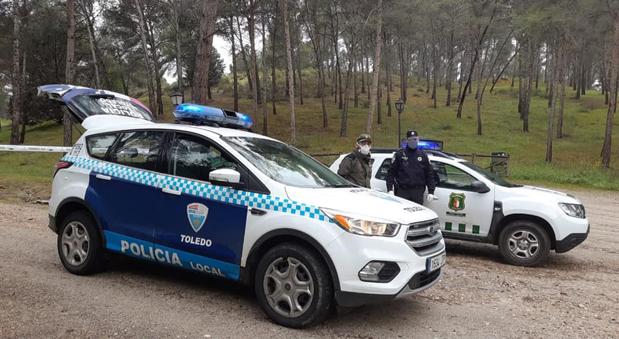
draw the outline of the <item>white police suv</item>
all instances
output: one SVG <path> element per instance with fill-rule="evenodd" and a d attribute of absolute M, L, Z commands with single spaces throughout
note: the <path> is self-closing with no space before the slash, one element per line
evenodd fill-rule
<path fill-rule="evenodd" d="M 483 242 L 498 245 L 503 258 L 510 264 L 525 266 L 534 266 L 540 264 L 548 255 L 550 250 L 560 253 L 569 251 L 586 239 L 589 231 L 589 223 L 585 215 L 585 209 L 581 202 L 571 195 L 551 190 L 530 186 L 524 186 L 513 184 L 494 174 L 452 154 L 434 150 L 425 150 L 434 169 L 436 187 L 434 195 L 436 200 L 424 202 L 426 206 L 438 214 L 442 231 L 445 238 Z M 395 150 L 391 149 L 374 150 L 371 156 L 373 160 L 371 185 L 372 189 L 383 192 L 387 191 L 386 178 Z M 329 167 L 336 173 L 344 153 Z"/>
<path fill-rule="evenodd" d="M 62 264 L 71 274 L 89 274 L 102 269 L 105 251 L 109 251 L 250 284 L 254 289 L 261 307 L 277 323 L 292 327 L 303 327 L 324 319 L 335 305 L 352 306 L 385 300 L 421 291 L 438 282 L 445 259 L 444 244 L 436 213 L 419 205 L 372 190 L 355 187 L 306 154 L 274 139 L 235 129 L 154 123 L 149 111 L 135 100 L 116 93 L 63 85 L 48 85 L 39 88 L 40 92 L 65 104 L 86 130 L 70 151 L 57 163 L 49 206 L 50 228 L 58 234 L 57 247 Z"/>

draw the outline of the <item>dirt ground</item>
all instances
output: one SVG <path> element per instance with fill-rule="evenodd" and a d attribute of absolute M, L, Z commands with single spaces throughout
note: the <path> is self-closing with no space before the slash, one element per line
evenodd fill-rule
<path fill-rule="evenodd" d="M 400 338 L 423 337 L 619 337 L 619 224 L 618 218 L 619 192 L 574 191 L 584 203 L 592 226 L 589 238 L 577 248 L 565 254 L 554 254 L 542 268 L 513 267 L 502 263 L 497 249 L 492 246 L 459 242 L 448 242 L 448 261 L 442 280 L 432 288 L 418 295 L 398 299 L 390 303 L 345 310 L 322 324 L 305 330 L 291 330 L 271 323 L 262 312 L 250 292 L 244 287 L 169 268 L 116 257 L 111 262 L 106 272 L 86 277 L 74 276 L 63 270 L 56 251 L 56 237 L 47 227 L 47 207 L 30 203 L 0 203 L 0 337 L 179 337 L 204 338 L 293 337 Z"/>

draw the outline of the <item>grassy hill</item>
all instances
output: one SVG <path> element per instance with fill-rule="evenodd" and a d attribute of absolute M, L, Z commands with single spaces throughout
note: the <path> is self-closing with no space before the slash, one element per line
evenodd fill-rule
<path fill-rule="evenodd" d="M 517 112 L 517 91 L 506 83 L 497 87 L 492 95 L 487 92 L 482 110 L 483 136 L 476 136 L 475 104 L 472 96 L 467 99 L 461 120 L 455 117 L 456 102 L 450 107 L 444 107 L 445 92 L 441 89 L 438 94 L 439 105 L 437 109 L 432 108 L 432 102 L 423 87 L 414 86 L 409 89 L 409 101 L 402 117 L 402 133 L 411 128 L 418 130 L 423 137 L 443 140 L 449 152 L 487 154 L 496 151 L 504 151 L 510 154 L 511 180 L 557 185 L 565 185 L 619 190 L 619 126 L 615 123 L 612 168 L 608 170 L 600 169 L 600 152 L 603 141 L 606 108 L 603 97 L 598 92 L 590 91 L 580 100 L 574 100 L 571 91 L 566 102 L 564 128 L 566 136 L 562 139 L 555 139 L 553 164 L 544 163 L 546 135 L 547 101 L 543 96 L 534 96 L 531 104 L 530 133 L 522 133 L 522 123 Z M 331 97 L 327 98 L 329 118 L 329 128 L 323 129 L 319 98 L 305 98 L 304 106 L 297 103 L 297 146 L 309 153 L 338 153 L 350 151 L 356 135 L 364 131 L 367 114 L 367 96 L 361 93 L 358 109 L 350 103 L 348 132 L 345 138 L 339 137 L 340 123 L 340 112 Z M 0 197 L 18 195 L 23 198 L 47 194 L 54 164 L 60 154 L 22 153 L 12 153 L 0 152 Z M 374 147 L 395 147 L 397 143 L 397 113 L 393 109 L 393 116 L 388 117 L 385 105 L 386 92 L 383 96 L 383 123 L 373 125 Z M 26 144 L 62 145 L 62 126 L 51 121 L 27 128 Z M 268 135 L 287 142 L 290 135 L 290 124 L 287 101 L 283 100 L 277 103 L 277 115 L 271 114 L 271 103 L 267 102 L 269 125 Z M 215 94 L 213 105 L 232 108 L 232 98 Z M 0 133 L 0 144 L 8 143 L 10 130 L 7 120 L 2 122 Z M 243 98 L 240 103 L 241 112 L 251 112 L 253 102 Z M 255 131 L 262 132 L 262 116 L 260 106 L 258 115 L 253 117 L 256 122 Z M 163 120 L 171 120 L 171 107 L 169 99 L 165 98 L 166 115 Z M 393 101 L 400 95 L 397 87 L 391 95 Z M 333 159 L 325 156 L 322 161 L 328 163 Z M 538 93 L 545 93 L 541 85 Z"/>

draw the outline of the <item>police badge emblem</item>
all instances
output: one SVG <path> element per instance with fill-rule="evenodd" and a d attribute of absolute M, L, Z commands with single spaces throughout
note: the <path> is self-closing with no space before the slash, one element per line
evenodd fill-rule
<path fill-rule="evenodd" d="M 187 214 L 189 222 L 194 231 L 197 232 L 201 229 L 205 222 L 207 218 L 208 214 L 208 209 L 205 205 L 198 203 L 192 203 L 187 206 Z"/>
<path fill-rule="evenodd" d="M 448 206 L 451 210 L 456 211 L 460 211 L 464 209 L 465 207 L 465 194 L 463 193 L 451 193 L 449 199 Z"/>

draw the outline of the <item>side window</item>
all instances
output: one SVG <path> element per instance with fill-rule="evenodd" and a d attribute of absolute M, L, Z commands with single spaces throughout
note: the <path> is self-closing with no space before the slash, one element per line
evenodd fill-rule
<path fill-rule="evenodd" d="M 165 132 L 157 131 L 137 131 L 133 132 L 127 132 L 122 134 L 118 143 L 110 157 L 110 161 L 123 165 L 154 171 L 159 171 L 159 157 Z"/>
<path fill-rule="evenodd" d="M 240 171 L 239 166 L 231 159 L 208 141 L 200 138 L 181 134 L 177 134 L 168 153 L 168 173 L 174 175 L 202 181 L 209 181 L 209 175 L 211 171 L 223 168 L 228 168 Z"/>
<path fill-rule="evenodd" d="M 462 170 L 455 167 L 451 165 L 435 161 L 433 161 L 432 164 L 434 170 L 435 180 L 437 187 L 451 188 L 467 190 L 467 189 L 471 188 L 473 182 L 477 180 L 472 176 Z"/>
<path fill-rule="evenodd" d="M 386 180 L 389 169 L 391 165 L 392 159 L 393 158 L 386 158 L 380 166 L 375 176 L 376 179 L 382 180 Z"/>
<path fill-rule="evenodd" d="M 88 137 L 86 139 L 88 154 L 94 158 L 103 159 L 107 153 L 108 149 L 112 146 L 117 137 L 117 134 L 105 134 L 101 135 L 96 135 Z"/>

